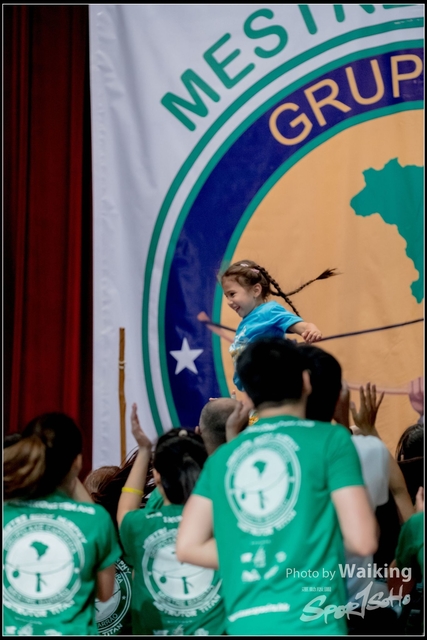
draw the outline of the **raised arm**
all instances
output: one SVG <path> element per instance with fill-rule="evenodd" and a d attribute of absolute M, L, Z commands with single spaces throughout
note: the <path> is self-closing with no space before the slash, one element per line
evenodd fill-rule
<path fill-rule="evenodd" d="M 140 508 L 144 490 L 148 468 L 150 461 L 152 448 L 152 444 L 142 429 L 140 425 L 137 413 L 137 406 L 134 402 L 132 406 L 131 420 L 132 432 L 137 442 L 139 449 L 126 483 L 122 489 L 117 511 L 117 518 L 118 526 L 120 526 L 126 513 Z"/>
<path fill-rule="evenodd" d="M 376 417 L 384 396 L 383 391 L 377 399 L 377 394 L 376 385 L 368 382 L 365 389 L 361 386 L 359 390 L 360 400 L 360 406 L 358 411 L 353 401 L 349 404 L 355 425 L 359 430 L 361 436 L 371 435 L 381 439 L 376 427 Z M 403 474 L 395 458 L 390 453 L 389 466 L 390 471 L 389 480 L 389 488 L 392 494 L 399 512 L 400 518 L 403 523 L 414 513 L 414 509 Z"/>
<path fill-rule="evenodd" d="M 228 418 L 225 425 L 226 441 L 229 442 L 235 438 L 242 431 L 248 426 L 249 418 L 251 407 L 249 404 L 245 404 L 239 401 L 236 401 L 236 405 L 233 411 Z"/>

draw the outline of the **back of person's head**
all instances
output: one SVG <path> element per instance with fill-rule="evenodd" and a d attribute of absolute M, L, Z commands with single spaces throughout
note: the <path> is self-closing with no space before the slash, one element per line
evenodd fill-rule
<path fill-rule="evenodd" d="M 86 489 L 92 498 L 96 495 L 101 487 L 119 471 L 120 467 L 116 465 L 112 465 L 108 466 L 106 465 L 93 470 L 88 474 L 83 483 Z"/>
<path fill-rule="evenodd" d="M 168 500 L 173 504 L 184 504 L 189 498 L 207 458 L 207 452 L 201 436 L 189 429 L 175 428 L 160 437 L 157 443 L 154 455 L 153 464 L 154 469 L 160 474 L 162 486 Z"/>
<path fill-rule="evenodd" d="M 199 420 L 199 425 L 200 433 L 205 444 L 209 456 L 220 446 L 226 442 L 226 430 L 225 430 L 227 419 L 236 407 L 237 401 L 230 398 L 218 398 L 208 402 L 202 409 Z"/>
<path fill-rule="evenodd" d="M 415 504 L 418 490 L 420 486 L 424 487 L 424 455 L 412 458 L 404 459 L 398 461 L 399 467 L 404 477 L 407 488 L 413 504 Z"/>
<path fill-rule="evenodd" d="M 397 461 L 401 461 L 424 456 L 424 425 L 417 423 L 416 424 L 409 426 L 402 434 L 398 442 L 395 456 Z"/>
<path fill-rule="evenodd" d="M 302 374 L 305 367 L 305 360 L 301 351 L 294 342 L 283 338 L 260 338 L 253 342 L 248 344 L 238 358 L 236 364 L 236 371 L 242 382 L 245 391 L 256 408 L 266 403 L 273 404 L 295 403 L 301 400 L 303 389 L 303 378 Z"/>
<path fill-rule="evenodd" d="M 4 450 L 4 499 L 21 498 L 33 498 L 47 496 L 57 489 L 66 478 L 76 458 L 82 451 L 82 437 L 81 432 L 72 418 L 63 413 L 55 412 L 41 415 L 30 421 L 21 433 L 21 439 L 15 444 Z"/>
<path fill-rule="evenodd" d="M 120 466 L 113 465 L 109 466 L 103 466 L 90 472 L 83 483 L 95 503 L 104 507 L 110 515 L 114 525 L 117 530 L 117 508 L 123 486 L 125 485 L 139 450 L 135 450 L 127 456 Z M 151 461 L 147 473 L 147 474 L 141 506 L 145 506 L 148 496 L 155 487 L 152 471 Z"/>
<path fill-rule="evenodd" d="M 310 380 L 312 388 L 310 395 L 308 396 L 306 408 L 306 416 L 308 419 L 328 422 L 332 420 L 337 402 L 341 391 L 342 383 L 342 371 L 341 366 L 335 357 L 321 348 L 307 343 L 299 343 L 298 347 L 304 355 L 306 362 L 306 367 L 310 373 Z"/>

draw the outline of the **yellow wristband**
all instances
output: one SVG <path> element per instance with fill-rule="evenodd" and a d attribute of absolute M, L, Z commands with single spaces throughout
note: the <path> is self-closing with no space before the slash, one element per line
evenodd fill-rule
<path fill-rule="evenodd" d="M 141 490 L 136 489 L 129 487 L 124 487 L 120 490 L 123 492 L 132 493 L 142 496 L 144 495 L 144 492 Z"/>

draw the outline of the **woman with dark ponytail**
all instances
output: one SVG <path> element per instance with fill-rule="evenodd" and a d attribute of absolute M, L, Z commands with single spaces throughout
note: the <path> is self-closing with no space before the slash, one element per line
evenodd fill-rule
<path fill-rule="evenodd" d="M 61 413 L 47 413 L 32 420 L 23 431 L 19 440 L 4 450 L 4 514 L 3 635 L 97 635 L 95 616 L 95 597 L 104 602 L 113 594 L 115 570 L 114 565 L 121 552 L 110 517 L 103 507 L 93 504 L 78 477 L 82 467 L 82 437 L 77 425 L 70 417 Z"/>
<path fill-rule="evenodd" d="M 191 494 L 207 458 L 207 453 L 201 437 L 193 431 L 179 428 L 173 429 L 159 438 L 154 450 L 153 463 L 153 474 L 157 489 L 162 498 L 157 509 L 140 509 L 152 452 L 152 445 L 139 424 L 136 405 L 134 403 L 131 416 L 132 432 L 138 444 L 138 453 L 119 500 L 117 516 L 121 541 L 128 562 L 134 569 L 132 592 L 132 629 L 134 635 L 221 635 L 225 627 L 225 616 L 222 599 L 219 594 L 221 582 L 216 571 L 178 562 L 175 551 L 176 537 L 184 506 Z"/>
<path fill-rule="evenodd" d="M 235 366 L 238 356 L 247 344 L 260 337 L 285 337 L 286 332 L 299 334 L 307 343 L 313 343 L 321 340 L 322 334 L 317 326 L 302 319 L 290 298 L 315 281 L 326 279 L 337 274 L 335 269 L 327 269 L 318 276 L 292 291 L 285 293 L 277 282 L 264 267 L 251 260 L 242 260 L 231 265 L 220 277 L 220 282 L 229 305 L 242 319 L 236 331 L 235 339 L 230 347 L 230 352 Z M 293 311 L 289 312 L 276 302 L 267 302 L 271 295 L 282 298 Z M 239 390 L 244 391 L 241 382 L 235 371 L 233 382 Z"/>

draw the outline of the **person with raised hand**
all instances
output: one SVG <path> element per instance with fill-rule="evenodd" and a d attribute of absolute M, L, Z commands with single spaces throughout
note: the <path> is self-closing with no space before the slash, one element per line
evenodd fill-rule
<path fill-rule="evenodd" d="M 220 635 L 224 632 L 225 616 L 223 602 L 220 593 L 221 581 L 217 572 L 177 561 L 175 549 L 177 530 L 182 517 L 182 511 L 192 491 L 207 458 L 207 453 L 201 436 L 188 429 L 176 428 L 160 436 L 154 449 L 153 472 L 155 483 L 162 500 L 156 509 L 140 509 L 148 466 L 151 458 L 152 444 L 140 426 L 136 403 L 132 407 L 132 432 L 138 444 L 138 452 L 119 501 L 117 514 L 120 536 L 127 560 L 134 570 L 132 594 L 132 626 L 134 635 Z"/>

